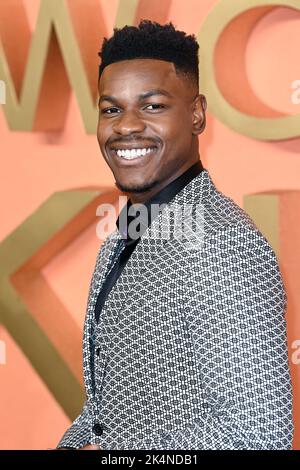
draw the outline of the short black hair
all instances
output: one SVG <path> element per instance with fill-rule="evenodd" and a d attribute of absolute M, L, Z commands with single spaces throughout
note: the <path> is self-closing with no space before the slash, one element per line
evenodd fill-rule
<path fill-rule="evenodd" d="M 198 55 L 199 45 L 196 39 L 195 35 L 188 35 L 183 31 L 176 30 L 172 22 L 163 25 L 145 19 L 140 21 L 138 26 L 129 26 L 127 25 L 122 28 L 113 28 L 114 33 L 109 39 L 104 37 L 101 50 L 98 54 L 101 58 L 98 79 L 100 79 L 102 72 L 107 65 L 124 60 L 143 58 L 150 58 L 168 61 L 174 63 L 175 69 L 178 74 L 182 73 L 195 83 L 199 90 L 199 62 Z"/>

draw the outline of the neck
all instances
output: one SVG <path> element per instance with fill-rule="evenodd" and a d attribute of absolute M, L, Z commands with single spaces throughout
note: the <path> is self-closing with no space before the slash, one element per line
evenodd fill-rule
<path fill-rule="evenodd" d="M 168 178 L 156 185 L 148 191 L 140 193 L 131 193 L 125 192 L 126 196 L 130 199 L 133 204 L 138 203 L 144 203 L 156 195 L 160 191 L 173 181 L 180 176 L 193 165 L 198 161 L 202 162 L 198 159 L 192 162 L 188 162 L 180 167 L 179 169 Z"/>

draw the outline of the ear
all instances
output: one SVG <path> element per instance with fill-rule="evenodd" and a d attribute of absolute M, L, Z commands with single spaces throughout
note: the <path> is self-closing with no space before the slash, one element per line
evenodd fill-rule
<path fill-rule="evenodd" d="M 192 120 L 193 128 L 193 135 L 197 135 L 201 134 L 204 130 L 206 125 L 206 117 L 205 113 L 207 106 L 207 104 L 205 96 L 201 94 L 198 94 L 193 101 L 192 108 L 192 116 L 193 122 Z"/>

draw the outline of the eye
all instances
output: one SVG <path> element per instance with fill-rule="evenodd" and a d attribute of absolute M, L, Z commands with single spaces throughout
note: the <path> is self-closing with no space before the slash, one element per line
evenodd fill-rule
<path fill-rule="evenodd" d="M 155 104 L 151 104 L 147 105 L 146 109 L 147 107 L 148 109 L 150 105 L 151 106 L 154 107 L 154 111 L 156 109 L 164 108 L 167 106 L 160 104 L 153 103 Z"/>
<path fill-rule="evenodd" d="M 101 110 L 101 114 L 112 114 L 114 113 L 108 111 L 117 110 L 119 109 L 116 107 L 111 107 L 109 108 L 108 108 Z"/>

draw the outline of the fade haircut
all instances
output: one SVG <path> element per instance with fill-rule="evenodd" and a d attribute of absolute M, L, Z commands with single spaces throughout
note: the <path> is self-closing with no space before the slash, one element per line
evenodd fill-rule
<path fill-rule="evenodd" d="M 98 78 L 99 80 L 105 67 L 110 64 L 124 60 L 143 58 L 155 59 L 173 62 L 177 74 L 181 74 L 193 82 L 199 91 L 199 62 L 198 55 L 199 45 L 194 35 L 188 35 L 184 32 L 175 29 L 174 25 L 170 22 L 164 25 L 148 20 L 142 20 L 137 27 L 127 25 L 122 28 L 113 28 L 114 34 L 109 38 L 104 38 L 101 50 L 98 54 L 101 59 Z"/>

